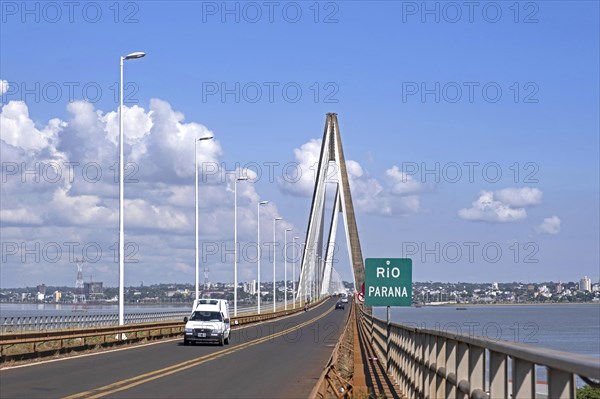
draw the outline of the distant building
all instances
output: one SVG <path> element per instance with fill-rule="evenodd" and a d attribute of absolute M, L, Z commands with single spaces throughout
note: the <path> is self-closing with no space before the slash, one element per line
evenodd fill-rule
<path fill-rule="evenodd" d="M 555 286 L 556 293 L 560 294 L 563 290 L 562 283 L 559 281 Z"/>
<path fill-rule="evenodd" d="M 84 285 L 84 294 L 87 300 L 93 300 L 98 298 L 99 297 L 103 296 L 103 283 L 101 282 L 85 282 Z"/>
<path fill-rule="evenodd" d="M 494 290 L 498 290 L 498 284 L 499 283 L 495 282 L 493 283 L 492 284 L 492 289 Z"/>
<path fill-rule="evenodd" d="M 591 280 L 588 276 L 584 276 L 580 281 L 580 283 L 579 287 L 580 291 L 584 291 L 591 292 Z"/>
<path fill-rule="evenodd" d="M 256 289 L 256 280 L 252 280 L 252 281 L 244 283 L 243 284 L 243 290 L 251 295 L 255 295 L 257 290 Z"/>
<path fill-rule="evenodd" d="M 37 286 L 37 293 L 39 294 L 46 295 L 46 288 L 45 284 L 42 284 Z"/>
<path fill-rule="evenodd" d="M 62 297 L 62 293 L 59 291 L 55 291 L 54 294 L 54 298 L 55 302 L 60 302 L 60 301 Z"/>

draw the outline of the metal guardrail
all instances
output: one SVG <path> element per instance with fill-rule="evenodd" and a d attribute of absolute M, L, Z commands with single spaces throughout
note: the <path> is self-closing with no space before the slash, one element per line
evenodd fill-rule
<path fill-rule="evenodd" d="M 34 331 L 40 331 L 60 329 L 79 328 L 103 326 L 114 326 L 118 325 L 118 314 L 85 314 L 18 316 L 6 316 L 0 317 L 0 334 L 8 333 Z M 178 320 L 190 315 L 191 305 L 189 310 L 154 312 L 140 312 L 125 314 L 125 324 L 134 324 Z M 257 306 L 238 307 L 238 316 L 257 314 Z M 272 302 L 261 308 L 262 314 L 266 314 L 273 313 L 272 306 Z M 285 304 L 282 302 L 277 304 L 276 311 L 279 312 L 284 310 Z M 294 310 L 294 303 L 290 301 L 287 306 L 288 310 Z M 295 305 L 295 309 L 301 308 L 298 300 Z"/>
<path fill-rule="evenodd" d="M 358 311 L 360 320 L 367 331 L 371 331 L 372 343 L 390 375 L 396 382 L 405 395 L 411 398 L 471 398 L 475 399 L 500 398 L 536 398 L 536 366 L 547 367 L 547 378 L 548 398 L 576 398 L 576 375 L 586 379 L 600 380 L 600 362 L 596 358 L 522 344 L 427 329 L 411 327 L 390 323 L 367 314 L 362 307 Z"/>
<path fill-rule="evenodd" d="M 75 314 L 73 315 L 58 315 L 46 316 L 42 315 L 32 316 L 28 316 L 0 317 L 0 334 L 8 333 L 77 328 L 104 326 L 114 326 L 118 325 L 118 314 Z M 175 320 L 179 320 L 186 316 L 189 316 L 190 310 L 184 311 L 138 313 L 125 314 L 125 324 L 134 324 Z"/>

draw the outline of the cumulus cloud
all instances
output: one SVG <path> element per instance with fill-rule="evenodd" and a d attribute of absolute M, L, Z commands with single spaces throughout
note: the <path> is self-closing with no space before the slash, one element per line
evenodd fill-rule
<path fill-rule="evenodd" d="M 29 115 L 29 111 L 27 105 L 21 101 L 12 101 L 3 106 L 0 115 L 0 126 L 1 138 L 5 143 L 14 147 L 18 147 L 26 151 L 31 151 L 38 152 L 55 146 L 59 132 L 65 127 L 65 123 L 58 119 L 51 119 L 45 127 L 37 128 Z"/>
<path fill-rule="evenodd" d="M 279 188 L 285 193 L 293 195 L 299 195 L 309 197 L 313 194 L 316 175 L 317 171 L 322 140 L 318 139 L 312 139 L 302 145 L 298 148 L 294 149 L 294 155 L 297 166 L 298 175 L 279 179 Z"/>
<path fill-rule="evenodd" d="M 406 215 L 418 212 L 420 207 L 420 201 L 417 193 L 422 190 L 422 185 L 400 171 L 396 165 L 386 171 L 385 179 L 381 181 L 369 175 L 357 161 L 346 159 L 346 170 L 351 190 L 354 207 L 357 211 L 372 214 L 391 216 Z M 309 197 L 313 195 L 314 188 L 322 142 L 320 139 L 312 139 L 294 150 L 294 157 L 302 173 L 298 181 L 291 181 L 287 179 L 279 179 L 279 187 L 284 193 Z M 328 171 L 327 182 L 334 183 L 338 181 L 338 171 L 334 164 Z"/>
<path fill-rule="evenodd" d="M 115 110 L 106 113 L 83 100 L 67 104 L 68 117 L 64 120 L 53 119 L 45 124 L 34 123 L 26 103 L 12 101 L 2 107 L 0 114 L 2 163 L 1 217 L 3 228 L 3 239 L 35 245 L 55 241 L 92 242 L 101 244 L 105 255 L 101 263 L 93 266 L 95 273 L 102 273 L 106 279 L 119 276 L 101 270 L 115 270 L 112 266 L 118 230 L 118 114 Z M 153 99 L 147 108 L 136 106 L 124 108 L 125 145 L 124 150 L 127 168 L 125 174 L 125 229 L 127 242 L 135 241 L 139 246 L 138 258 L 143 257 L 145 271 L 154 270 L 157 277 L 170 276 L 180 281 L 176 276 L 189 273 L 190 260 L 194 258 L 194 182 L 195 146 L 200 170 L 199 204 L 200 240 L 221 241 L 223 250 L 232 248 L 233 200 L 231 177 L 222 167 L 222 148 L 217 139 L 195 143 L 195 139 L 215 135 L 206 126 L 192 121 L 186 122 L 183 114 L 175 110 L 165 101 Z M 238 240 L 248 242 L 256 239 L 257 204 L 261 199 L 252 181 L 238 183 Z M 39 265 L 38 269 L 54 276 L 72 268 L 67 258 L 50 267 Z M 16 277 L 25 266 L 17 255 L 3 267 L 3 272 Z M 261 209 L 261 218 L 268 221 L 280 215 L 276 204 L 272 201 Z M 260 229 L 264 237 L 271 237 L 272 225 L 263 223 Z M 251 180 L 258 178 L 252 169 L 237 171 Z M 229 274 L 223 270 L 215 279 L 227 281 Z M 285 221 L 279 224 L 282 229 L 293 227 Z M 222 259 L 215 255 L 212 260 L 222 266 Z"/>
<path fill-rule="evenodd" d="M 527 213 L 524 207 L 536 205 L 541 202 L 542 195 L 542 191 L 536 188 L 532 189 L 528 188 L 508 188 L 495 191 L 481 191 L 478 199 L 472 202 L 472 207 L 459 210 L 458 215 L 465 220 L 495 222 L 509 222 L 521 220 L 527 217 Z"/>
<path fill-rule="evenodd" d="M 555 235 L 559 233 L 561 228 L 561 221 L 559 217 L 555 216 L 553 216 L 544 219 L 541 224 L 537 225 L 535 229 L 538 234 L 550 234 Z"/>
<path fill-rule="evenodd" d="M 523 207 L 540 204 L 543 196 L 543 192 L 537 188 L 522 187 L 524 188 L 507 188 L 496 191 L 495 194 L 496 199 L 512 207 Z"/>
<path fill-rule="evenodd" d="M 9 224 L 22 225 L 41 225 L 43 220 L 40 216 L 21 208 L 22 209 L 4 209 L 0 210 L 0 219 L 3 225 Z"/>
<path fill-rule="evenodd" d="M 417 181 L 410 175 L 408 175 L 400 170 L 395 164 L 394 166 L 386 171 L 386 177 L 390 180 L 392 187 L 391 189 L 392 193 L 400 195 L 407 195 L 419 193 L 423 188 L 423 184 Z"/>

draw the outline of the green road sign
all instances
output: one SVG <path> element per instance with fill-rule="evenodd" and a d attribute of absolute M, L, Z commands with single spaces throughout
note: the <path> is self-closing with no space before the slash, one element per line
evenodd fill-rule
<path fill-rule="evenodd" d="M 365 305 L 370 306 L 411 306 L 412 302 L 412 260 L 407 258 L 367 258 L 365 262 Z"/>

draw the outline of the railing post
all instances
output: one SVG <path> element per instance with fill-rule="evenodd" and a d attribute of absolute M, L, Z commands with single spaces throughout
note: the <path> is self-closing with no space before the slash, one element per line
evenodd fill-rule
<path fill-rule="evenodd" d="M 457 342 L 453 340 L 448 340 L 446 343 L 446 355 L 445 353 L 446 361 L 446 389 L 445 393 L 447 398 L 456 398 L 456 385 L 455 385 L 457 377 L 457 361 L 456 363 L 457 353 L 456 349 L 457 347 Z"/>
<path fill-rule="evenodd" d="M 466 382 L 468 386 L 469 368 L 468 362 L 469 360 L 469 349 L 468 344 L 458 341 L 457 356 L 456 383 L 457 388 L 456 393 L 456 398 L 468 398 L 468 392 L 465 392 L 464 385 Z"/>
<path fill-rule="evenodd" d="M 371 346 L 373 346 L 374 340 L 374 327 L 373 314 L 373 310 L 371 307 L 370 318 L 370 342 Z"/>
<path fill-rule="evenodd" d="M 490 354 L 490 398 L 508 399 L 508 362 L 506 354 L 490 351 L 489 356 Z"/>
<path fill-rule="evenodd" d="M 470 395 L 472 395 L 476 390 L 480 390 L 481 392 L 485 392 L 485 349 L 481 347 L 470 345 L 469 356 L 469 379 Z"/>
<path fill-rule="evenodd" d="M 575 390 L 576 384 L 574 375 L 570 373 L 551 368 L 548 368 L 548 397 L 551 398 L 563 399 L 564 398 L 575 398 L 576 394 Z"/>
<path fill-rule="evenodd" d="M 386 371 L 389 375 L 390 371 L 390 357 L 391 341 L 390 343 L 391 338 L 390 333 L 391 329 L 390 312 L 390 306 L 387 306 L 387 310 L 386 315 L 387 313 L 386 330 Z"/>
<path fill-rule="evenodd" d="M 436 354 L 436 398 L 441 398 L 445 397 L 445 382 L 447 373 L 446 366 L 446 339 L 442 337 L 437 337 Z"/>
<path fill-rule="evenodd" d="M 535 367 L 533 363 L 523 360 L 517 358 L 513 358 L 512 367 L 512 372 L 513 376 L 512 381 L 512 393 L 513 398 L 535 398 Z"/>

